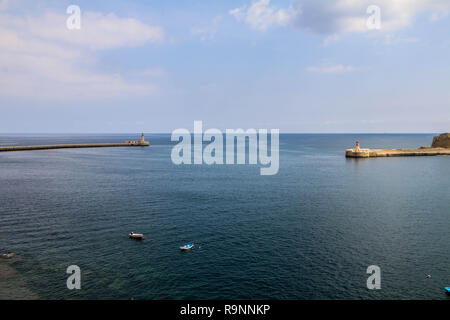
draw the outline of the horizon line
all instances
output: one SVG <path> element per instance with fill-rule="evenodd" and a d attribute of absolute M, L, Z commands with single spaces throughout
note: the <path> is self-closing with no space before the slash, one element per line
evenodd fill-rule
<path fill-rule="evenodd" d="M 20 134 L 27 135 L 50 134 L 68 134 L 91 135 L 99 135 L 103 134 L 108 135 L 129 135 L 140 134 L 144 133 L 144 134 L 152 134 L 169 135 L 173 133 L 169 132 L 150 132 L 140 131 L 138 132 L 0 132 L 0 135 L 16 135 Z M 342 134 L 342 135 L 349 134 L 408 134 L 436 134 L 447 133 L 442 131 L 441 133 L 437 132 L 280 132 L 280 136 L 282 134 L 337 134 L 335 135 Z"/>

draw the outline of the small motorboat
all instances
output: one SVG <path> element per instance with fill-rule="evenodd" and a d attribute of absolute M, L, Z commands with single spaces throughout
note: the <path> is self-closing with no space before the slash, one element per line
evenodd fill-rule
<path fill-rule="evenodd" d="M 1 258 L 9 259 L 13 258 L 15 255 L 15 254 L 11 252 L 7 252 L 7 253 L 0 255 L 3 257 Z"/>
<path fill-rule="evenodd" d="M 129 239 L 130 238 L 137 240 L 144 240 L 146 239 L 143 234 L 135 233 L 131 232 L 129 235 Z"/>
<path fill-rule="evenodd" d="M 444 288 L 447 295 L 450 295 L 450 287 L 446 287 Z"/>
<path fill-rule="evenodd" d="M 187 244 L 180 246 L 180 250 L 184 251 L 188 250 L 192 250 L 190 249 L 194 248 L 194 243 L 191 243 Z"/>

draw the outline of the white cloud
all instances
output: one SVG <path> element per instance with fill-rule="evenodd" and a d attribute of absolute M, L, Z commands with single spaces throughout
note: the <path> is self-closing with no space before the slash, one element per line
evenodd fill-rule
<path fill-rule="evenodd" d="M 94 49 L 105 49 L 121 47 L 132 47 L 163 40 L 164 35 L 162 28 L 155 26 L 149 26 L 136 19 L 130 18 L 119 18 L 114 13 L 106 14 L 91 12 L 81 13 L 81 30 L 69 30 L 66 26 L 66 22 L 68 15 L 49 13 L 43 17 L 33 18 L 28 18 L 17 23 L 22 23 L 21 27 L 28 30 L 30 33 L 43 39 L 55 40 L 74 45 L 85 46 Z"/>
<path fill-rule="evenodd" d="M 420 42 L 420 39 L 416 37 L 410 37 L 408 38 L 396 36 L 395 34 L 386 34 L 384 38 L 384 44 L 388 45 L 401 44 L 415 43 Z"/>
<path fill-rule="evenodd" d="M 325 0 L 292 0 L 292 5 L 285 9 L 276 9 L 269 6 L 269 0 L 260 0 L 253 3 L 247 10 L 245 6 L 229 11 L 238 21 L 244 21 L 256 29 L 265 30 L 272 26 L 283 25 L 293 25 L 312 32 L 326 34 L 336 34 L 352 32 L 360 33 L 370 31 L 367 27 L 366 23 L 369 16 L 366 11 L 370 5 L 378 5 L 381 10 L 381 32 L 392 32 L 410 26 L 417 15 L 425 13 L 429 15 L 432 22 L 446 17 L 450 12 L 450 0 L 337 0 L 333 1 Z"/>
<path fill-rule="evenodd" d="M 199 36 L 202 41 L 213 40 L 218 29 L 219 24 L 222 19 L 222 16 L 218 16 L 213 19 L 213 20 L 211 24 L 207 26 L 197 27 L 192 27 L 190 31 L 191 31 L 191 34 L 195 36 Z"/>
<path fill-rule="evenodd" d="M 4 14 L 0 14 L 0 97 L 59 100 L 64 99 L 111 99 L 135 95 L 152 95 L 159 89 L 155 84 L 141 81 L 129 81 L 122 75 L 112 72 L 99 71 L 99 63 L 95 54 L 97 50 L 141 45 L 163 40 L 162 28 L 148 26 L 137 20 L 119 18 L 113 14 L 106 15 L 88 12 L 82 15 L 82 30 L 67 30 L 66 25 L 67 16 L 54 14 L 49 14 L 39 17 L 23 17 Z"/>
<path fill-rule="evenodd" d="M 310 66 L 306 68 L 306 71 L 310 72 L 321 73 L 329 74 L 336 73 L 346 73 L 350 72 L 361 71 L 365 69 L 365 68 L 356 67 L 352 66 L 347 66 L 339 64 L 337 65 L 330 65 L 317 67 L 315 66 Z"/>
<path fill-rule="evenodd" d="M 329 36 L 328 36 L 323 40 L 323 44 L 324 46 L 328 46 L 329 44 L 339 41 L 341 37 L 339 37 L 341 36 L 337 34 L 333 34 Z"/>
<path fill-rule="evenodd" d="M 432 13 L 430 17 L 430 21 L 433 22 L 435 22 L 442 19 L 447 17 L 449 15 L 450 11 L 448 8 L 446 9 L 435 12 Z"/>
<path fill-rule="evenodd" d="M 422 13 L 428 14 L 435 19 L 442 18 L 448 14 L 450 10 L 450 1 L 446 0 L 379 0 L 375 1 L 371 0 L 339 0 L 331 2 L 324 0 L 293 0 L 296 8 L 303 13 L 297 17 L 295 24 L 303 28 L 319 33 L 370 32 L 366 26 L 368 15 L 365 10 L 371 5 L 376 5 L 380 7 L 381 11 L 381 31 L 386 32 L 396 31 L 412 25 L 416 16 Z"/>
<path fill-rule="evenodd" d="M 270 0 L 260 0 L 252 3 L 247 9 L 246 6 L 234 9 L 228 12 L 233 16 L 239 21 L 243 21 L 251 26 L 252 28 L 263 31 L 273 26 L 285 26 L 289 24 L 293 19 L 297 12 L 291 7 L 287 9 L 278 9 L 270 6 Z"/>
<path fill-rule="evenodd" d="M 8 8 L 9 4 L 9 0 L 0 0 L 0 11 L 6 10 Z"/>
<path fill-rule="evenodd" d="M 167 75 L 167 71 L 165 69 L 158 67 L 154 67 L 156 68 L 149 68 L 137 71 L 133 73 L 134 76 L 145 77 L 152 77 L 150 78 L 161 77 Z"/>

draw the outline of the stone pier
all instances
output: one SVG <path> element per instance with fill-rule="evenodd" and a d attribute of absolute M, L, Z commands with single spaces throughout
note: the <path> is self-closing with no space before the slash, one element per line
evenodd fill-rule
<path fill-rule="evenodd" d="M 441 134 L 439 137 L 434 137 L 432 147 L 422 147 L 415 149 L 364 149 L 360 148 L 359 141 L 356 142 L 355 148 L 346 150 L 346 157 L 351 158 L 361 158 L 384 157 L 390 157 L 413 156 L 429 156 L 446 155 L 450 155 L 450 133 Z M 447 146 L 449 147 L 442 147 Z"/>
<path fill-rule="evenodd" d="M 109 143 L 87 144 L 67 144 L 45 145 L 18 146 L 6 146 L 0 147 L 0 152 L 17 151 L 40 150 L 53 149 L 76 148 L 88 148 L 111 147 L 146 147 L 150 145 L 149 142 L 144 140 L 144 134 L 142 134 L 140 140 L 131 141 L 127 141 L 124 143 Z"/>

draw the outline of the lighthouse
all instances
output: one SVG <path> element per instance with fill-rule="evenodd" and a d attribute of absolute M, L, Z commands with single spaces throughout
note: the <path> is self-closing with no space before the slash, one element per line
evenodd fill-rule
<path fill-rule="evenodd" d="M 143 132 L 141 135 L 141 139 L 139 140 L 126 141 L 125 143 L 129 145 L 138 146 L 148 146 L 151 144 L 147 141 L 145 141 L 144 134 Z"/>
<path fill-rule="evenodd" d="M 149 142 L 147 141 L 145 141 L 144 134 L 143 132 L 141 135 L 141 140 L 140 138 L 139 145 L 142 146 L 149 146 Z"/>

